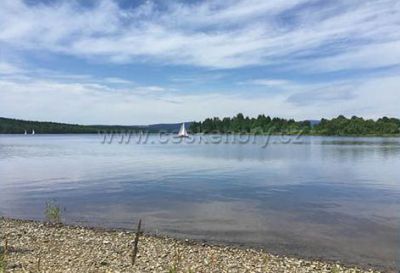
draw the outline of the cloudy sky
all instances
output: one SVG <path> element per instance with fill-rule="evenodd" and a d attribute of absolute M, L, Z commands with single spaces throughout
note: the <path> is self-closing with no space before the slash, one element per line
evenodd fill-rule
<path fill-rule="evenodd" d="M 262 113 L 286 118 L 309 119 L 329 118 L 341 114 L 376 118 L 384 115 L 400 117 L 400 0 L 278 0 L 170 1 L 166 0 L 142 1 L 136 0 L 66 1 L 0 0 L 0 116 L 36 120 L 46 120 L 87 124 L 141 124 L 198 120 L 213 116 L 232 116 L 239 112 L 252 116 Z"/>

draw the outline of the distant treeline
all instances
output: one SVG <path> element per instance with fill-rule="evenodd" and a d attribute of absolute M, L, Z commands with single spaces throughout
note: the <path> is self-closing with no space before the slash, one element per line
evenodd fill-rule
<path fill-rule="evenodd" d="M 318 122 L 302 121 L 296 121 L 292 119 L 273 118 L 264 115 L 260 115 L 256 118 L 245 117 L 243 114 L 239 114 L 234 117 L 216 118 L 208 118 L 201 122 L 189 122 L 185 124 L 189 127 L 190 133 L 238 133 L 261 134 L 294 134 L 317 135 L 356 136 L 400 136 L 400 120 L 396 118 L 392 118 L 384 117 L 377 120 L 365 119 L 354 116 L 348 119 L 342 115 L 332 119 L 322 119 Z M 65 133 L 72 134 L 88 134 L 102 132 L 133 132 L 144 131 L 152 133 L 162 132 L 176 132 L 179 128 L 180 124 L 159 124 L 147 126 L 130 126 L 108 125 L 83 125 L 48 122 L 29 121 L 5 118 L 0 118 L 0 134 L 22 134 L 26 131 L 29 135 L 33 130 L 37 133 L 44 134 L 61 134 Z"/>
<path fill-rule="evenodd" d="M 322 119 L 318 122 L 302 121 L 296 121 L 292 119 L 273 118 L 264 115 L 260 115 L 256 118 L 246 117 L 240 113 L 233 118 L 227 117 L 221 119 L 217 117 L 212 118 L 208 118 L 201 122 L 193 122 L 190 127 L 191 133 L 238 133 L 261 134 L 296 134 L 319 135 L 354 136 L 383 136 L 400 135 L 400 119 L 384 117 L 377 120 L 365 119 L 355 116 L 348 118 L 341 115 L 336 118 L 330 119 Z"/>
<path fill-rule="evenodd" d="M 47 122 L 29 121 L 13 119 L 5 118 L 0 118 L 0 134 L 22 134 L 26 131 L 29 135 L 33 130 L 37 133 L 46 134 L 60 134 L 64 133 L 79 134 L 86 134 L 95 133 L 107 131 L 108 132 L 133 131 L 137 131 L 144 130 L 144 127 L 134 126 L 129 126 L 87 125 L 66 124 L 64 123 Z"/>

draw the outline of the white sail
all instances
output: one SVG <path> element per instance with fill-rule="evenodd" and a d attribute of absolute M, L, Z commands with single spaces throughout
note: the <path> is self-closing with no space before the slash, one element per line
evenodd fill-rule
<path fill-rule="evenodd" d="M 25 135 L 27 135 L 27 131 L 25 129 L 24 134 Z"/>
<path fill-rule="evenodd" d="M 181 126 L 181 127 L 178 134 L 179 137 L 187 137 L 189 136 L 185 128 L 185 124 L 183 123 Z"/>
<path fill-rule="evenodd" d="M 32 135 L 36 134 L 35 133 L 34 129 L 33 131 L 32 129 Z"/>

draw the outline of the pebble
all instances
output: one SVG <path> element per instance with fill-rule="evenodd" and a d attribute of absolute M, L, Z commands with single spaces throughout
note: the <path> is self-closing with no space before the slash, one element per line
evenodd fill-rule
<path fill-rule="evenodd" d="M 138 253 L 135 266 L 131 264 L 133 242 L 135 234 L 130 232 L 96 230 L 82 227 L 62 226 L 54 227 L 37 222 L 0 218 L 0 244 L 3 248 L 6 237 L 9 245 L 9 250 L 6 257 L 7 263 L 7 272 L 49 272 L 60 273 L 68 272 L 75 273 L 86 272 L 90 273 L 107 272 L 131 272 L 144 273 L 151 272 L 214 273 L 233 272 L 310 273 L 348 273 L 352 272 L 363 273 L 377 273 L 378 271 L 348 267 L 342 265 L 338 262 L 334 263 L 272 255 L 264 251 L 252 249 L 245 249 L 192 242 L 188 238 L 181 241 L 166 237 L 144 235 L 140 237 Z"/>

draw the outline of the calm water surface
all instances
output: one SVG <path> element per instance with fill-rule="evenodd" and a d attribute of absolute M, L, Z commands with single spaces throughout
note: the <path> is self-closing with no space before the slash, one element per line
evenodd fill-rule
<path fill-rule="evenodd" d="M 137 219 L 142 218 L 147 231 L 188 238 L 228 243 L 242 244 L 265 248 L 276 253 L 336 259 L 349 263 L 369 264 L 395 269 L 400 256 L 400 138 L 388 138 L 303 137 L 287 144 L 272 139 L 266 149 L 255 143 L 241 144 L 172 144 L 162 144 L 156 141 L 152 144 L 102 144 L 99 135 L 56 135 L 14 136 L 0 135 L 0 215 L 32 219 L 43 219 L 44 204 L 48 200 L 55 200 L 67 209 L 63 215 L 66 222 L 99 226 L 132 228 Z M 263 142 L 261 136 L 256 142 Z"/>

